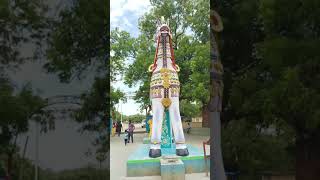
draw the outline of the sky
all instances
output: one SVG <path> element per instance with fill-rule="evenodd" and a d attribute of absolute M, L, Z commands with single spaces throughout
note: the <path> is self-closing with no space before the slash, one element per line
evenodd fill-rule
<path fill-rule="evenodd" d="M 110 4 L 111 8 L 110 16 L 111 30 L 117 27 L 121 30 L 124 30 L 130 33 L 134 37 L 138 37 L 139 33 L 138 24 L 138 19 L 146 12 L 150 10 L 151 6 L 149 0 L 111 0 Z M 139 106 L 134 100 L 128 98 L 126 103 L 121 102 L 117 107 L 119 108 L 118 111 L 122 110 L 123 114 L 127 115 L 131 115 L 135 114 L 140 113 Z M 112 85 L 112 86 L 121 90 L 125 92 L 133 92 L 137 90 L 139 86 L 135 86 L 131 88 L 124 84 L 121 79 Z M 127 60 L 127 65 L 130 65 L 130 60 Z"/>

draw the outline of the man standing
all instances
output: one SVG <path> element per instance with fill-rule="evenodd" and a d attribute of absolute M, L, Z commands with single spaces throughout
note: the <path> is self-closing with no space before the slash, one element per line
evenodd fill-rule
<path fill-rule="evenodd" d="M 187 124 L 188 125 L 187 130 L 187 134 L 189 134 L 191 129 L 191 125 L 189 121 Z"/>
<path fill-rule="evenodd" d="M 133 142 L 133 134 L 135 127 L 133 123 L 132 124 L 131 120 L 129 120 L 129 125 L 128 129 L 129 135 L 128 144 L 130 141 L 130 137 L 131 139 L 132 144 Z"/>

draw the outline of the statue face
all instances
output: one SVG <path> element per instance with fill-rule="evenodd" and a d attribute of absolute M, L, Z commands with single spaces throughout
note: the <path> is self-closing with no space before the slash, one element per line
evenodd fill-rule
<path fill-rule="evenodd" d="M 167 34 L 171 37 L 172 37 L 172 33 L 169 27 L 166 22 L 161 22 L 159 19 L 157 22 L 157 28 L 155 37 L 155 41 L 157 41 L 158 37 L 162 34 Z"/>

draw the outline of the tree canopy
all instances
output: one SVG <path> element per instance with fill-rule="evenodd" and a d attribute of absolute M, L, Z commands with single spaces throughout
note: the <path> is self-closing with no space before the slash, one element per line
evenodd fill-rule
<path fill-rule="evenodd" d="M 81 80 L 88 75 L 94 75 L 95 78 L 90 89 L 82 94 L 81 99 L 83 102 L 81 109 L 75 112 L 74 117 L 76 121 L 82 124 L 82 131 L 93 131 L 98 133 L 98 136 L 93 143 L 97 147 L 96 154 L 96 159 L 101 162 L 106 160 L 106 154 L 109 150 L 109 136 L 108 136 L 110 120 L 109 108 L 112 104 L 109 100 L 118 101 L 113 99 L 114 97 L 119 98 L 123 95 L 118 92 L 110 92 L 110 84 L 109 80 L 110 76 L 109 57 L 109 33 L 108 14 L 109 8 L 104 6 L 110 4 L 106 0 L 96 0 L 88 2 L 83 0 L 73 1 L 72 7 L 61 10 L 59 14 L 59 18 L 51 22 L 52 31 L 48 41 L 49 46 L 46 52 L 46 56 L 48 60 L 44 67 L 48 72 L 57 74 L 61 82 L 68 83 L 77 78 Z"/>
<path fill-rule="evenodd" d="M 182 85 L 180 98 L 186 100 L 180 106 L 190 106 L 198 108 L 208 103 L 209 97 L 209 69 L 210 65 L 209 34 L 209 0 L 193 1 L 179 1 L 168 0 L 164 1 L 150 1 L 152 6 L 151 10 L 139 18 L 139 25 L 140 35 L 136 38 L 130 36 L 128 32 L 115 29 L 111 31 L 111 50 L 114 51 L 115 57 L 119 58 L 117 62 L 122 63 L 130 58 L 134 62 L 126 67 L 124 77 L 125 83 L 131 87 L 138 84 L 139 87 L 134 98 L 135 101 L 141 105 L 141 109 L 147 109 L 150 103 L 149 96 L 150 81 L 151 75 L 147 70 L 149 65 L 153 62 L 155 51 L 154 35 L 156 27 L 156 20 L 162 16 L 170 21 L 168 22 L 173 34 L 173 40 L 176 63 L 182 68 L 179 74 L 179 78 Z M 196 116 L 196 113 L 181 112 L 187 115 Z M 201 106 L 192 106 L 191 103 L 199 104 Z M 188 109 L 187 107 L 182 110 Z"/>
<path fill-rule="evenodd" d="M 318 15 L 319 11 L 319 3 L 313 0 L 299 1 L 280 0 L 276 1 L 250 1 L 216 1 L 213 5 L 222 17 L 224 24 L 224 30 L 220 36 L 222 61 L 225 71 L 224 83 L 223 112 L 222 118 L 224 123 L 223 137 L 224 157 L 227 163 L 235 163 L 239 170 L 253 170 L 257 172 L 258 168 L 296 170 L 298 179 L 314 179 L 317 173 L 314 168 L 308 166 L 308 172 L 303 172 L 301 165 L 305 167 L 309 164 L 319 163 L 319 156 L 314 154 L 319 146 L 315 139 L 319 138 L 319 87 L 317 83 L 319 76 L 316 72 L 319 67 L 319 55 L 317 48 L 319 44 L 319 29 L 316 25 L 319 21 Z M 313 160 L 307 161 L 307 153 L 313 154 Z M 272 135 L 265 135 L 265 129 L 272 130 Z M 275 163 L 274 158 L 282 159 L 281 163 Z M 264 152 L 264 149 L 278 149 L 275 151 Z M 241 138 L 231 134 L 242 134 Z M 255 149 L 255 153 L 251 151 Z M 272 154 L 272 158 L 268 156 Z"/>
<path fill-rule="evenodd" d="M 39 0 L 34 0 L 28 1 L 24 0 L 20 1 L 0 0 L 0 36 L 2 40 L 0 43 L 0 61 L 1 67 L 15 65 L 19 64 L 32 57 L 21 56 L 21 44 L 29 43 L 37 46 L 40 44 L 40 40 L 46 35 L 44 30 L 47 24 L 47 20 L 45 15 L 47 11 L 47 8 L 43 2 Z"/>
<path fill-rule="evenodd" d="M 0 115 L 1 119 L 0 124 L 0 155 L 4 155 L 6 158 L 6 170 L 11 176 L 11 173 L 18 174 L 13 170 L 14 166 L 14 156 L 18 151 L 18 147 L 16 143 L 18 136 L 28 131 L 29 127 L 29 121 L 32 120 L 36 121 L 42 125 L 40 129 L 46 131 L 48 127 L 51 128 L 55 128 L 52 125 L 52 116 L 42 108 L 46 105 L 46 101 L 39 96 L 35 95 L 30 85 L 25 85 L 22 89 L 17 92 L 13 91 L 15 90 L 9 80 L 4 78 L 0 78 Z"/>

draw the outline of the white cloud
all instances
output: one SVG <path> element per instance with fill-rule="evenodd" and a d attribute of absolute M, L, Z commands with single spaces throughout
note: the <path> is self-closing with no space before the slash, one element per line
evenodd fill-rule
<path fill-rule="evenodd" d="M 128 0 L 126 4 L 124 4 L 123 9 L 125 10 L 129 10 L 136 13 L 136 14 L 141 15 L 145 12 L 149 10 L 151 6 L 150 5 L 150 4 L 149 0 Z"/>
<path fill-rule="evenodd" d="M 111 2 L 111 9 L 110 16 L 111 20 L 115 18 L 119 17 L 123 15 L 123 11 L 122 8 L 125 2 L 125 0 L 116 0 L 116 1 L 114 0 L 112 4 Z"/>
<path fill-rule="evenodd" d="M 120 109 L 117 110 L 121 112 L 122 111 L 124 115 L 133 115 L 139 113 L 140 113 L 139 106 L 130 96 L 134 95 L 132 93 L 138 90 L 138 86 L 133 86 L 135 87 L 130 88 L 126 85 L 120 75 L 119 75 L 116 77 L 117 81 L 111 83 L 112 87 L 116 88 L 114 89 L 119 89 L 126 94 L 127 98 L 127 102 L 121 102 L 115 107 Z M 122 106 L 122 110 L 120 107 Z M 121 103 L 121 106 L 120 105 Z"/>
<path fill-rule="evenodd" d="M 112 30 L 116 27 L 120 30 L 124 30 L 128 32 L 135 37 L 139 34 L 138 23 L 138 18 L 142 16 L 146 12 L 150 10 L 151 6 L 149 0 L 112 0 L 110 6 L 111 4 L 110 21 Z M 125 103 L 121 102 L 123 114 L 130 115 L 140 113 L 139 108 L 139 104 L 135 103 L 135 101 L 131 99 L 127 99 L 129 100 Z M 118 88 L 122 91 L 127 93 L 128 92 L 133 92 L 138 89 L 138 85 L 134 86 L 135 87 L 130 88 L 126 85 L 124 83 L 121 77 L 117 77 L 118 81 L 112 83 L 113 88 Z M 128 65 L 132 63 L 132 59 L 127 59 L 126 64 Z"/>
<path fill-rule="evenodd" d="M 127 18 L 124 18 L 123 21 L 125 25 L 129 27 L 133 27 L 133 24 L 130 22 L 129 21 Z"/>
<path fill-rule="evenodd" d="M 132 27 L 137 26 L 138 17 L 139 17 L 149 10 L 150 10 L 151 6 L 149 0 L 112 0 L 111 3 L 110 21 L 111 25 L 112 28 L 117 27 L 121 28 L 119 29 L 124 29 L 123 25 L 124 26 L 127 26 L 126 29 L 129 27 L 130 28 L 134 28 Z M 134 17 L 134 21 L 136 22 L 130 22 L 128 21 L 128 17 L 124 16 L 126 12 L 130 12 L 130 18 Z"/>

